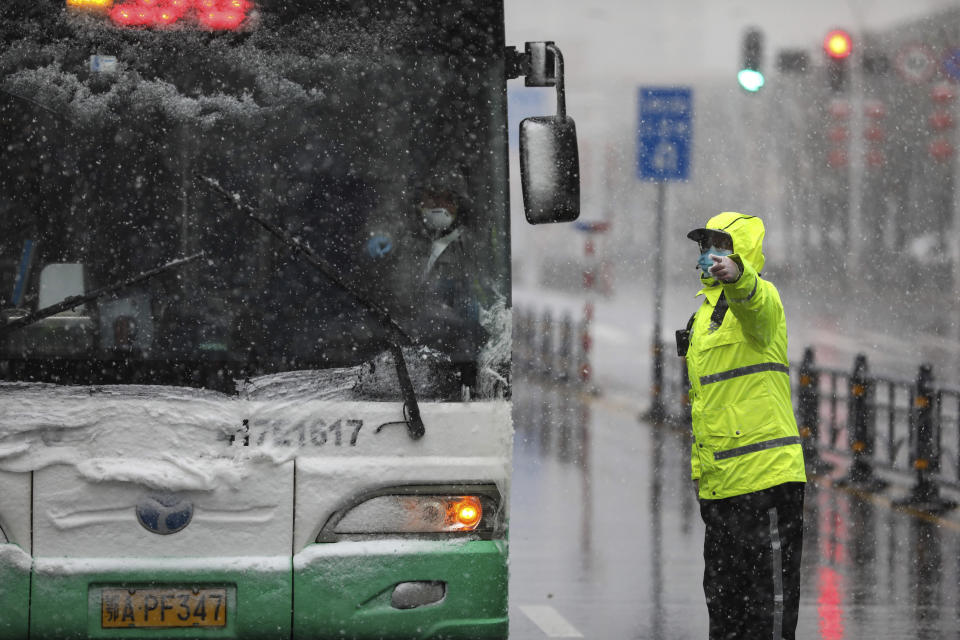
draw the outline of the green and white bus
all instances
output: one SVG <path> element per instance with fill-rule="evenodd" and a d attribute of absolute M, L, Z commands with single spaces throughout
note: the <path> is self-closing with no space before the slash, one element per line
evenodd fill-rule
<path fill-rule="evenodd" d="M 492 0 L 5 0 L 0 6 L 0 419 L 0 638 L 504 638 L 507 634 L 507 539 L 512 438 L 510 411 L 510 256 L 506 80 L 523 75 L 531 86 L 556 86 L 559 114 L 526 120 L 521 126 L 521 163 L 526 215 L 532 223 L 571 220 L 579 210 L 575 131 L 563 105 L 562 56 L 553 43 L 528 43 L 523 51 L 504 46 L 502 1 Z"/>

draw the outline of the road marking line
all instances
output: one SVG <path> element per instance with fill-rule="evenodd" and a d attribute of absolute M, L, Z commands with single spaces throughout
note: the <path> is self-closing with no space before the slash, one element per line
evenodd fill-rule
<path fill-rule="evenodd" d="M 552 607 L 544 605 L 520 605 L 519 609 L 550 638 L 582 638 L 585 637 Z"/>

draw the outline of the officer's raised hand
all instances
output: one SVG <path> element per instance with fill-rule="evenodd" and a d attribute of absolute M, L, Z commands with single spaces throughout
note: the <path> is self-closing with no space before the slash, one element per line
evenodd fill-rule
<path fill-rule="evenodd" d="M 728 283 L 737 281 L 740 276 L 740 270 L 737 264 L 729 257 L 715 254 L 710 254 L 710 258 L 715 264 L 709 269 L 709 273 L 718 280 Z"/>

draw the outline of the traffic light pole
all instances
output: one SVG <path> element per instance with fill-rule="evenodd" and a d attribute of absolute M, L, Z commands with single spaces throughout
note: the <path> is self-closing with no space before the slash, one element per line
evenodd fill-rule
<path fill-rule="evenodd" d="M 827 34 L 822 45 L 826 58 L 825 69 L 830 101 L 828 108 L 828 135 L 831 139 L 825 160 L 825 172 L 824 193 L 821 199 L 821 217 L 822 228 L 828 235 L 821 239 L 822 246 L 827 250 L 826 260 L 842 264 L 857 250 L 851 248 L 853 185 L 851 181 L 851 167 L 853 154 L 851 128 L 858 116 L 857 107 L 846 97 L 850 94 L 848 73 L 849 59 L 853 50 L 851 35 L 842 29 L 834 29 Z M 830 238 L 831 231 L 839 232 L 839 240 Z M 852 275 L 849 268 L 844 271 L 848 277 Z"/>

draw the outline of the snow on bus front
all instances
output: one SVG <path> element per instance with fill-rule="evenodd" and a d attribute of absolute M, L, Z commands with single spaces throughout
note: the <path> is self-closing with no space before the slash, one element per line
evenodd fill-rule
<path fill-rule="evenodd" d="M 427 436 L 415 441 L 407 435 L 402 402 L 377 399 L 391 383 L 389 366 L 368 365 L 324 371 L 286 372 L 242 381 L 236 396 L 203 389 L 133 385 L 77 386 L 24 383 L 0 383 L 0 472 L 6 477 L 33 472 L 33 555 L 40 557 L 166 557 L 287 556 L 313 542 L 334 512 L 372 492 L 415 486 L 453 487 L 477 482 L 495 489 L 497 510 L 505 509 L 511 445 L 509 404 L 498 400 L 458 403 L 421 401 Z M 4 530 L 28 541 L 28 522 L 13 522 L 25 510 L 4 510 Z M 426 389 L 418 367 L 411 368 L 422 393 Z"/>

